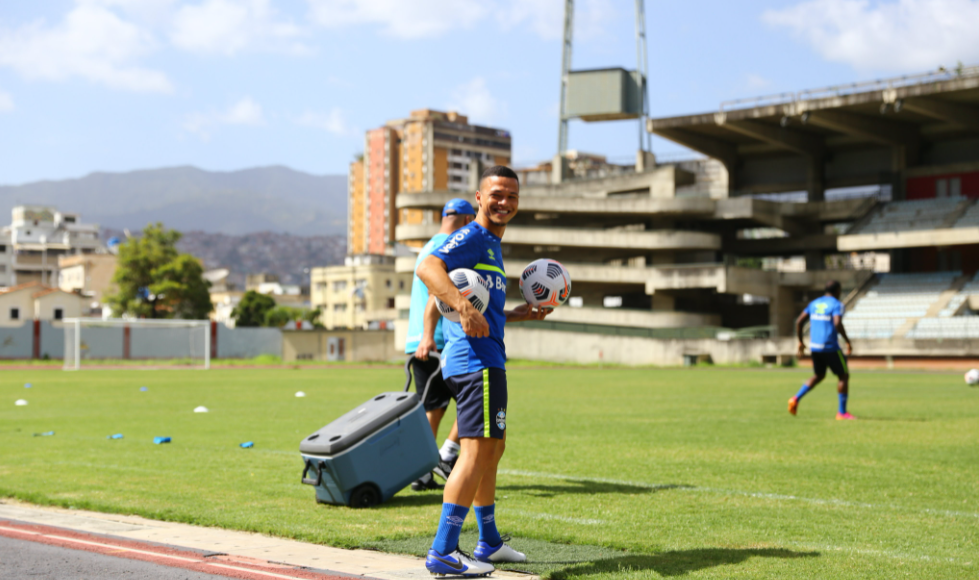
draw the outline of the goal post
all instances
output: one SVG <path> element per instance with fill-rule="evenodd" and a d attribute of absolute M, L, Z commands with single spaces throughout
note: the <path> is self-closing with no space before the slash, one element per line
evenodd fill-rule
<path fill-rule="evenodd" d="M 100 319 L 94 318 L 69 318 L 63 320 L 64 338 L 64 370 L 80 370 L 85 362 L 108 361 L 145 361 L 149 363 L 179 360 L 189 362 L 191 367 L 210 369 L 211 347 L 211 320 Z"/>

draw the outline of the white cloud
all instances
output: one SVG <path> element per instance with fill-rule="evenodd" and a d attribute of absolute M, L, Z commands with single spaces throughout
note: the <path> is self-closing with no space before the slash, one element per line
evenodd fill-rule
<path fill-rule="evenodd" d="M 499 4 L 498 17 L 501 22 L 510 27 L 525 24 L 541 38 L 551 40 L 563 38 L 564 14 L 564 0 L 508 0 Z M 615 5 L 611 0 L 578 0 L 575 10 L 573 35 L 576 40 L 588 40 L 603 36 L 609 23 L 617 16 Z"/>
<path fill-rule="evenodd" d="M 496 25 L 501 24 L 508 29 L 524 24 L 542 38 L 550 40 L 562 38 L 564 2 L 560 0 L 308 0 L 311 20 L 324 27 L 336 28 L 354 25 L 380 25 L 382 34 L 403 39 L 430 38 L 452 31 L 469 29 L 478 24 Z M 581 0 L 575 14 L 575 38 L 586 39 L 601 35 L 606 25 L 615 15 L 614 3 L 610 0 Z"/>
<path fill-rule="evenodd" d="M 335 135 L 342 136 L 354 135 L 360 132 L 356 129 L 351 127 L 345 116 L 344 112 L 341 109 L 334 107 L 326 114 L 317 113 L 310 111 L 306 111 L 301 117 L 296 120 L 296 123 L 303 126 L 311 127 L 323 130 Z"/>
<path fill-rule="evenodd" d="M 0 65 L 12 68 L 27 79 L 61 81 L 78 77 L 114 88 L 140 92 L 172 93 L 172 84 L 163 72 L 140 66 L 137 61 L 157 48 L 152 35 L 121 18 L 108 9 L 95 3 L 83 2 L 72 9 L 59 24 L 49 27 L 41 20 L 12 31 L 0 30 Z"/>
<path fill-rule="evenodd" d="M 448 107 L 466 116 L 475 123 L 491 123 L 500 122 L 507 114 L 507 105 L 492 95 L 486 81 L 483 77 L 476 77 L 470 81 L 453 89 L 451 93 L 451 100 Z"/>
<path fill-rule="evenodd" d="M 748 74 L 746 80 L 747 88 L 754 90 L 766 89 L 772 85 L 772 81 L 756 74 Z"/>
<path fill-rule="evenodd" d="M 261 106 L 252 99 L 246 96 L 233 105 L 227 112 L 219 117 L 220 121 L 226 124 L 235 125 L 264 125 L 265 121 Z"/>
<path fill-rule="evenodd" d="M 827 60 L 845 63 L 862 70 L 893 70 L 900 71 L 931 70 L 941 65 L 952 68 L 958 60 L 967 63 L 979 61 L 979 32 L 975 29 L 979 18 L 979 0 L 902 0 L 887 2 L 871 2 L 867 0 L 810 0 L 782 10 L 768 10 L 761 17 L 769 25 L 788 29 L 809 44 Z"/>
<path fill-rule="evenodd" d="M 285 20 L 281 20 L 269 0 L 206 0 L 199 4 L 185 5 L 179 8 L 173 16 L 170 37 L 172 43 L 178 48 L 192 52 L 219 54 L 230 56 L 249 49 L 304 53 L 310 50 L 297 40 L 306 34 L 303 29 Z"/>
<path fill-rule="evenodd" d="M 13 99 L 10 94 L 0 90 L 0 113 L 8 112 L 14 110 L 15 107 Z"/>
<path fill-rule="evenodd" d="M 261 126 L 266 124 L 262 107 L 250 97 L 246 96 L 239 100 L 224 111 L 207 113 L 194 112 L 186 116 L 182 125 L 184 130 L 196 135 L 205 141 L 209 140 L 215 127 L 219 125 L 232 125 Z"/>
<path fill-rule="evenodd" d="M 321 26 L 332 28 L 361 24 L 381 25 L 383 34 L 406 39 L 438 36 L 452 29 L 468 28 L 489 13 L 491 3 L 477 0 L 349 0 L 307 0 L 312 20 Z"/>

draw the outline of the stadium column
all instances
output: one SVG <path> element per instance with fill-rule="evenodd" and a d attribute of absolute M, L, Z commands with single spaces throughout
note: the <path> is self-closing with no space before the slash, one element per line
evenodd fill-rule
<path fill-rule="evenodd" d="M 33 322 L 32 351 L 32 358 L 37 359 L 41 359 L 41 321 L 38 319 L 34 319 Z"/>
<path fill-rule="evenodd" d="M 788 288 L 777 285 L 773 296 L 769 303 L 769 325 L 773 327 L 776 338 L 777 337 L 791 336 L 794 331 L 794 321 L 796 316 L 793 292 Z"/>
<path fill-rule="evenodd" d="M 807 189 L 807 197 L 809 202 L 825 201 L 825 158 L 822 156 L 815 156 L 811 155 L 806 157 L 808 162 Z"/>

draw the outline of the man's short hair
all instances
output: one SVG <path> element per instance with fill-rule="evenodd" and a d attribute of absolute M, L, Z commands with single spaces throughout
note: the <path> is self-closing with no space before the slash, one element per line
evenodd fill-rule
<path fill-rule="evenodd" d="M 495 165 L 483 171 L 480 178 L 480 186 L 482 181 L 490 177 L 502 177 L 516 180 L 519 185 L 519 179 L 517 174 L 510 168 L 502 165 Z"/>
<path fill-rule="evenodd" d="M 835 280 L 830 280 L 832 281 L 827 282 L 825 286 L 825 292 L 829 294 L 835 295 L 841 292 L 841 285 L 839 281 Z"/>

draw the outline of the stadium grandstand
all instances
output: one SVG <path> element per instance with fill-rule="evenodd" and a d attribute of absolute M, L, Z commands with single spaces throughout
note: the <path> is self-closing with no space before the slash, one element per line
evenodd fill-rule
<path fill-rule="evenodd" d="M 673 363 L 690 353 L 706 353 L 716 360 L 785 359 L 794 353 L 794 319 L 808 301 L 819 295 L 826 280 L 837 279 L 843 284 L 847 323 L 859 354 L 875 356 L 961 356 L 979 353 L 979 327 L 979 283 L 973 281 L 979 262 L 979 66 L 727 103 L 714 112 L 648 120 L 647 130 L 698 152 L 702 157 L 596 176 L 558 175 L 547 165 L 522 187 L 520 212 L 508 229 L 503 247 L 510 284 L 508 298 L 519 300 L 516 278 L 526 263 L 541 256 L 562 260 L 574 279 L 573 301 L 543 322 L 527 323 L 507 335 L 523 351 L 554 349 L 540 358 L 599 361 L 602 351 L 594 335 L 645 339 L 622 349 L 654 354 L 622 355 L 622 362 Z M 436 211 L 457 192 L 399 193 L 396 207 Z M 399 243 L 418 247 L 438 229 L 437 224 L 398 225 L 395 236 Z M 399 258 L 397 270 L 410 271 L 414 258 Z M 737 340 L 753 336 L 757 349 Z M 397 303 L 403 317 L 407 308 L 403 297 Z"/>

